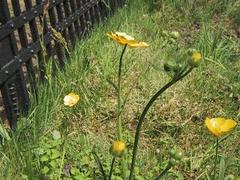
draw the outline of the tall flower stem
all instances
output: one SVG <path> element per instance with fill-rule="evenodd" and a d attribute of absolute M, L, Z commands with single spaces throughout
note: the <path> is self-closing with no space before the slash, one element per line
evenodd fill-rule
<path fill-rule="evenodd" d="M 129 180 L 131 180 L 133 179 L 134 169 L 136 158 L 140 136 L 142 125 L 148 112 L 150 108 L 160 95 L 166 90 L 174 84 L 183 78 L 191 72 L 193 68 L 191 68 L 186 71 L 187 72 L 183 72 L 178 76 L 174 78 L 160 89 L 157 93 L 153 95 L 145 107 L 139 119 L 139 120 L 136 131 L 135 136 L 134 147 L 133 145 L 132 161 L 130 171 L 130 173 Z"/>
<path fill-rule="evenodd" d="M 158 176 L 158 177 L 155 178 L 155 180 L 159 180 L 171 169 L 172 165 L 170 162 L 169 162 L 166 167 Z"/>
<path fill-rule="evenodd" d="M 217 136 L 216 143 L 216 147 L 215 158 L 214 167 L 214 171 L 213 180 L 215 179 L 216 173 L 216 169 L 218 157 L 218 153 L 219 143 L 219 139 Z"/>
<path fill-rule="evenodd" d="M 118 140 L 122 140 L 122 121 L 121 110 L 122 106 L 121 97 L 121 84 L 122 68 L 123 60 L 123 56 L 126 50 L 127 46 L 127 44 L 126 44 L 123 49 L 120 57 L 119 64 L 118 74 L 117 87 L 117 92 L 118 90 L 117 95 L 117 138 Z"/>
<path fill-rule="evenodd" d="M 108 180 L 111 180 L 112 173 L 113 171 L 114 165 L 116 158 L 117 157 L 113 157 L 111 165 L 111 167 Z"/>
<path fill-rule="evenodd" d="M 123 60 L 123 56 L 126 50 L 127 46 L 127 44 L 126 44 L 123 49 L 119 60 L 118 78 L 117 83 L 117 139 L 119 140 L 123 140 L 122 131 L 122 105 L 121 88 L 121 84 L 122 70 Z M 121 159 L 121 166 L 122 176 L 124 180 L 126 179 L 127 173 L 127 166 L 124 154 L 123 157 Z"/>

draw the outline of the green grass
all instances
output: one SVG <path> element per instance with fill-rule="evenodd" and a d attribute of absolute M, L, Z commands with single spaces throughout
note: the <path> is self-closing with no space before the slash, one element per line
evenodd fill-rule
<path fill-rule="evenodd" d="M 228 21 L 233 11 L 232 7 L 235 1 L 222 1 L 216 8 L 214 1 L 207 6 L 203 3 L 196 6 L 187 1 L 172 1 L 166 2 L 156 10 L 149 12 L 148 1 L 138 0 L 132 2 L 128 2 L 124 8 L 119 10 L 116 15 L 94 29 L 89 38 L 78 43 L 64 72 L 58 72 L 55 78 L 51 77 L 51 65 L 48 66 L 48 84 L 39 84 L 38 91 L 38 103 L 32 93 L 31 109 L 28 116 L 20 118 L 16 131 L 11 134 L 11 139 L 4 142 L 0 149 L 0 179 L 43 179 L 44 177 L 41 171 L 46 164 L 52 168 L 51 179 L 57 179 L 61 174 L 61 166 L 53 166 L 41 161 L 41 155 L 36 155 L 36 151 L 42 146 L 44 151 L 55 149 L 61 153 L 54 161 L 64 166 L 64 178 L 70 177 L 74 179 L 101 179 L 100 173 L 91 153 L 94 146 L 101 157 L 105 168 L 109 170 L 111 157 L 108 151 L 111 143 L 115 137 L 116 113 L 116 94 L 110 82 L 116 80 L 118 61 L 122 47 L 107 38 L 106 32 L 113 31 L 123 31 L 142 41 L 149 43 L 151 47 L 144 49 L 128 49 L 124 59 L 123 92 L 129 97 L 123 112 L 124 130 L 124 135 L 127 142 L 129 155 L 131 151 L 137 118 L 152 94 L 171 78 L 163 71 L 163 64 L 167 61 L 172 61 L 177 58 L 189 48 L 195 48 L 201 51 L 204 57 L 204 63 L 186 78 L 167 91 L 156 103 L 148 115 L 142 134 L 136 171 L 139 178 L 152 179 L 165 167 L 168 157 L 168 151 L 174 147 L 180 148 L 184 153 L 184 162 L 170 170 L 168 179 L 207 179 L 214 160 L 213 138 L 204 127 L 204 118 L 220 116 L 232 118 L 239 122 L 240 116 L 240 57 L 239 41 L 232 31 Z M 222 140 L 220 148 L 220 156 L 224 159 L 226 169 L 225 176 L 233 175 L 240 176 L 240 159 L 239 126 L 229 137 Z M 63 107 L 63 97 L 72 91 L 81 96 L 80 104 L 72 108 Z M 162 31 L 178 31 L 181 35 L 178 41 L 172 44 L 167 43 Z M 55 144 L 51 134 L 55 130 L 60 131 L 62 143 L 53 147 L 47 147 L 48 144 Z M 113 174 L 120 175 L 118 167 Z M 212 17 L 214 11 L 217 15 L 218 19 Z"/>

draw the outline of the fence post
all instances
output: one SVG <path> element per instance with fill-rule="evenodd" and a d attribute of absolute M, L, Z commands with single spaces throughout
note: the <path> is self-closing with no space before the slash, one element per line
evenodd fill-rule
<path fill-rule="evenodd" d="M 29 107 L 29 99 L 26 86 L 23 75 L 22 68 L 18 69 L 16 73 L 11 76 L 11 75 L 8 70 L 5 71 L 5 75 L 9 77 L 7 81 L 2 85 L 0 86 L 2 95 L 3 97 L 3 103 L 5 107 L 5 111 L 8 119 L 9 124 L 11 128 L 15 128 L 16 126 L 17 118 L 19 115 L 19 113 L 23 113 L 27 111 Z M 10 61 L 15 60 L 19 60 L 14 58 L 17 53 L 16 39 L 15 38 L 12 32 L 10 34 L 0 41 L 0 69 Z M 2 22 L 0 23 L 5 23 L 10 19 L 10 15 L 8 7 L 7 0 L 0 0 L 0 15 Z"/>

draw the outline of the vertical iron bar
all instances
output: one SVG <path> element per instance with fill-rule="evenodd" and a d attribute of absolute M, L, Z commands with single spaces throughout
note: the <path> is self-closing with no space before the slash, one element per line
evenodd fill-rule
<path fill-rule="evenodd" d="M 74 30 L 74 25 L 72 24 L 73 23 L 69 24 L 70 22 L 67 22 L 67 18 L 71 15 L 71 11 L 69 7 L 69 0 L 65 0 L 64 2 L 63 0 L 63 8 L 64 6 L 66 20 L 65 23 L 69 32 L 70 38 L 71 43 L 72 47 L 73 48 L 75 44 L 76 36 Z"/>
<path fill-rule="evenodd" d="M 80 30 L 80 22 L 78 18 L 74 23 L 75 30 L 78 37 L 79 37 L 81 31 Z M 76 1 L 79 1 L 77 0 L 70 0 L 70 2 L 72 13 L 74 13 L 78 10 Z"/>
<path fill-rule="evenodd" d="M 84 15 L 85 19 L 84 18 L 85 22 L 85 27 L 86 25 L 85 30 L 86 35 L 90 34 L 89 33 L 89 29 L 90 30 L 92 26 L 91 21 L 91 17 L 89 13 L 89 10 L 85 9 L 83 10 L 86 11 Z M 86 0 L 82 0 L 82 6 L 85 7 L 87 7 L 84 5 L 88 4 L 88 1 Z"/>
<path fill-rule="evenodd" d="M 31 57 L 30 59 L 27 60 L 26 65 L 29 78 L 29 81 L 32 91 L 34 91 L 36 84 L 36 79 L 34 71 L 34 68 Z M 27 33 L 26 35 L 26 30 L 23 24 L 18 30 L 20 41 L 22 48 L 27 48 L 28 44 Z M 12 0 L 13 9 L 15 17 L 19 16 L 21 14 L 21 10 L 19 2 L 20 1 Z"/>
<path fill-rule="evenodd" d="M 56 6 L 58 18 L 59 22 L 60 24 L 60 22 L 63 23 L 65 18 L 65 14 L 63 9 L 63 5 L 64 4 L 60 3 Z M 62 32 L 65 39 L 68 44 L 70 43 L 70 38 L 66 28 L 64 29 L 63 30 L 60 26 L 57 30 L 60 32 Z M 66 54 L 68 58 L 68 54 L 66 52 Z"/>
<path fill-rule="evenodd" d="M 86 33 L 85 34 L 86 29 L 85 29 L 87 25 L 86 24 L 85 15 L 83 15 L 85 14 L 81 15 L 79 19 L 80 23 L 80 36 L 79 34 L 80 38 L 83 38 L 84 37 Z M 77 0 L 76 2 L 77 8 L 80 10 L 84 10 L 82 9 L 83 7 L 83 2 L 81 0 Z"/>
<path fill-rule="evenodd" d="M 44 53 L 43 50 L 40 50 L 37 54 L 38 60 L 38 64 L 40 72 L 39 73 L 40 79 L 43 80 L 45 79 L 45 73 L 46 71 L 44 59 L 45 59 L 43 53 Z M 29 22 L 30 29 L 33 42 L 37 42 L 35 41 L 40 40 L 41 42 L 40 36 L 39 38 L 39 33 L 36 21 L 34 18 L 33 20 Z M 24 0 L 26 8 L 26 10 L 31 10 L 32 6 L 32 4 L 31 0 Z"/>
<path fill-rule="evenodd" d="M 64 50 L 61 44 L 57 41 L 55 43 L 55 47 L 59 63 L 61 69 L 65 68 L 64 67 L 64 63 L 65 64 L 64 62 L 65 56 Z M 57 30 L 57 21 L 56 17 L 57 17 L 55 10 L 55 6 L 54 8 L 49 9 L 49 13 L 50 21 L 52 27 Z"/>

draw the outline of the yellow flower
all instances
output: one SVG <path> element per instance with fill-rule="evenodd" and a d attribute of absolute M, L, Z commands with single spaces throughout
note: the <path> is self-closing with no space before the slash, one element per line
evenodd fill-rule
<path fill-rule="evenodd" d="M 219 137 L 223 136 L 223 135 L 227 134 L 236 127 L 237 123 L 237 122 L 231 119 L 226 119 L 219 117 L 218 118 L 214 118 L 210 119 L 211 118 L 206 118 L 205 123 L 208 129 L 214 136 Z"/>
<path fill-rule="evenodd" d="M 72 92 L 70 93 L 64 97 L 64 105 L 71 107 L 75 105 L 80 99 L 79 95 L 76 94 Z"/>
<path fill-rule="evenodd" d="M 118 157 L 122 156 L 126 148 L 126 146 L 124 142 L 122 141 L 115 141 L 114 143 L 113 141 L 112 147 L 111 145 L 110 152 L 111 152 L 113 156 L 117 156 Z"/>
<path fill-rule="evenodd" d="M 119 32 L 111 32 L 107 33 L 107 35 L 108 36 L 115 41 L 121 45 L 128 45 L 128 46 L 133 48 L 140 47 L 146 47 L 150 46 L 148 44 L 144 42 L 140 42 L 136 40 L 132 37 L 126 34 L 127 33 Z"/>
<path fill-rule="evenodd" d="M 193 52 L 190 59 L 189 58 L 189 62 L 190 66 L 195 67 L 199 66 L 200 62 L 201 62 L 202 56 L 200 52 L 194 51 L 196 52 Z"/>
<path fill-rule="evenodd" d="M 197 62 L 198 61 L 200 61 L 202 57 L 201 53 L 197 52 L 194 52 L 192 55 L 192 59 Z"/>

